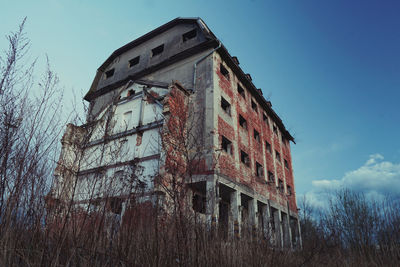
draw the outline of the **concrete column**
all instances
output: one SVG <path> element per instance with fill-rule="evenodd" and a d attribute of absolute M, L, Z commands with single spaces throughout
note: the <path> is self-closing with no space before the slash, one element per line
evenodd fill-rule
<path fill-rule="evenodd" d="M 250 224 L 253 237 L 256 234 L 258 222 L 257 217 L 257 201 L 254 199 L 252 199 L 248 201 L 249 224 Z"/>
<path fill-rule="evenodd" d="M 206 215 L 208 228 L 212 230 L 216 230 L 217 229 L 217 225 L 218 205 L 217 197 L 216 195 L 217 191 L 216 184 L 214 179 L 212 179 L 206 181 L 206 203 L 207 201 L 206 208 Z"/>
<path fill-rule="evenodd" d="M 268 205 L 263 205 L 262 207 L 261 214 L 262 212 L 261 216 L 263 216 L 262 220 L 263 222 L 262 229 L 263 237 L 267 239 L 268 238 L 270 238 L 270 218 L 269 209 Z"/>
<path fill-rule="evenodd" d="M 240 237 L 240 230 L 241 220 L 240 211 L 239 209 L 241 201 L 240 192 L 239 192 L 235 190 L 235 191 L 230 194 L 230 199 L 231 219 L 232 222 L 231 225 L 231 236 L 238 238 Z"/>
<path fill-rule="evenodd" d="M 283 239 L 282 226 L 281 221 L 282 221 L 281 217 L 281 213 L 280 210 L 276 210 L 273 215 L 274 219 L 275 231 L 275 238 L 276 246 L 279 247 L 283 247 Z"/>

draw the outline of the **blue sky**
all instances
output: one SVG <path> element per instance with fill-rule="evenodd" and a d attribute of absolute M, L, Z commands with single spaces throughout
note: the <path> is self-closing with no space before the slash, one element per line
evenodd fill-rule
<path fill-rule="evenodd" d="M 320 191 L 346 185 L 374 195 L 400 194 L 400 15 L 400 1 L 357 0 L 351 1 L 290 0 L 276 1 L 158 1 L 154 0 L 122 1 L 13 1 L 1 0 L 1 15 L 0 33 L 4 35 L 15 29 L 24 16 L 28 17 L 26 30 L 32 42 L 32 55 L 42 57 L 47 53 L 54 69 L 59 75 L 69 98 L 73 90 L 79 99 L 89 88 L 97 68 L 115 49 L 176 17 L 201 17 L 233 55 L 238 56 L 243 70 L 251 74 L 254 82 L 272 102 L 274 108 L 296 139 L 297 144 L 292 146 L 293 165 L 296 183 L 296 190 L 299 195 L 307 193 L 317 202 L 321 199 Z M 0 39 L 0 48 L 5 49 L 6 39 Z"/>

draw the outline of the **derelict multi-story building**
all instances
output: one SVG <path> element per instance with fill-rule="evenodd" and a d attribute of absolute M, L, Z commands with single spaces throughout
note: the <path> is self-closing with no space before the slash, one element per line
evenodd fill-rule
<path fill-rule="evenodd" d="M 80 126 L 68 125 L 62 141 L 63 146 L 59 164 L 55 173 L 57 180 L 50 193 L 61 201 L 71 199 L 79 205 L 91 205 L 106 195 L 118 200 L 111 204 L 111 211 L 123 216 L 133 195 L 140 191 L 141 201 L 151 201 L 166 194 L 156 179 L 166 170 L 165 166 L 169 156 L 167 147 L 163 142 L 166 118 L 173 118 L 179 121 L 179 114 L 171 114 L 171 99 L 178 99 L 173 104 L 175 109 L 180 108 L 191 114 L 185 117 L 193 127 L 184 131 L 192 134 L 189 141 L 197 144 L 188 153 L 197 155 L 196 165 L 187 181 L 191 196 L 186 198 L 188 206 L 210 223 L 216 224 L 230 234 L 240 234 L 248 226 L 272 233 L 271 237 L 277 246 L 300 246 L 301 242 L 295 193 L 290 144 L 293 138 L 262 93 L 253 83 L 250 75 L 243 72 L 237 58 L 232 56 L 200 18 L 177 18 L 114 51 L 98 69 L 91 87 L 84 99 L 90 103 L 86 124 Z"/>

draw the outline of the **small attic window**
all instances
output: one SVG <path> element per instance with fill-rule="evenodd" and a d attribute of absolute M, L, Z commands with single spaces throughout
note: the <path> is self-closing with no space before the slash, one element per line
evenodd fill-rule
<path fill-rule="evenodd" d="M 241 95 L 245 100 L 245 91 L 238 83 L 237 86 L 237 90 L 240 96 Z"/>
<path fill-rule="evenodd" d="M 115 71 L 114 67 L 113 69 L 111 69 L 105 72 L 105 78 L 107 79 L 113 76 Z"/>
<path fill-rule="evenodd" d="M 224 67 L 222 63 L 220 65 L 220 71 L 223 76 L 227 79 L 229 80 L 229 71 Z"/>
<path fill-rule="evenodd" d="M 156 46 L 158 47 L 152 49 L 152 57 L 156 56 L 162 53 L 164 49 L 164 44 L 163 44 L 159 46 Z"/>
<path fill-rule="evenodd" d="M 185 34 L 182 35 L 183 42 L 185 42 L 196 37 L 197 35 L 197 31 L 198 30 L 194 29 L 190 31 L 185 33 Z"/>
<path fill-rule="evenodd" d="M 138 56 L 130 60 L 129 61 L 129 68 L 130 68 L 138 64 L 140 60 L 140 56 Z"/>

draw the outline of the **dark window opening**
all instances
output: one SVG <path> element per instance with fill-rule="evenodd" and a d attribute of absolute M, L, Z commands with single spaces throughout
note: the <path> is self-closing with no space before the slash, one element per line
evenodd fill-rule
<path fill-rule="evenodd" d="M 194 29 L 190 31 L 185 33 L 185 34 L 182 35 L 183 42 L 185 42 L 196 37 L 197 35 L 197 31 L 198 30 Z"/>
<path fill-rule="evenodd" d="M 222 136 L 221 145 L 222 151 L 223 149 L 226 153 L 230 154 L 234 154 L 232 152 L 232 142 L 228 139 L 226 137 Z"/>
<path fill-rule="evenodd" d="M 252 99 L 251 101 L 251 105 L 252 109 L 256 111 L 257 113 L 257 105 Z"/>
<path fill-rule="evenodd" d="M 287 193 L 290 197 L 292 194 L 292 190 L 290 185 L 287 185 Z"/>
<path fill-rule="evenodd" d="M 270 153 L 272 153 L 271 144 L 270 143 L 266 141 L 266 150 Z"/>
<path fill-rule="evenodd" d="M 115 69 L 112 69 L 105 72 L 105 78 L 107 79 L 113 76 L 114 74 Z"/>
<path fill-rule="evenodd" d="M 258 177 L 262 177 L 264 176 L 263 167 L 260 163 L 256 162 L 256 176 Z"/>
<path fill-rule="evenodd" d="M 152 50 L 152 57 L 153 57 L 162 53 L 164 49 L 164 44 L 161 45 L 153 49 Z"/>
<path fill-rule="evenodd" d="M 288 169 L 289 169 L 289 165 L 287 160 L 285 158 L 284 161 L 284 166 Z"/>
<path fill-rule="evenodd" d="M 231 115 L 231 107 L 230 103 L 221 96 L 221 106 L 224 111 L 230 115 Z"/>
<path fill-rule="evenodd" d="M 264 113 L 263 115 L 263 120 L 268 126 L 269 124 L 268 118 Z"/>
<path fill-rule="evenodd" d="M 276 159 L 279 163 L 281 160 L 280 153 L 276 151 Z"/>
<path fill-rule="evenodd" d="M 279 191 L 282 193 L 284 192 L 284 185 L 282 179 L 279 179 L 278 186 Z"/>
<path fill-rule="evenodd" d="M 206 197 L 198 194 L 196 193 L 193 194 L 192 203 L 192 207 L 195 212 L 197 212 L 205 214 L 206 210 Z"/>
<path fill-rule="evenodd" d="M 223 76 L 229 80 L 229 71 L 224 67 L 222 63 L 220 65 L 220 71 Z"/>
<path fill-rule="evenodd" d="M 245 91 L 238 83 L 237 86 L 237 90 L 239 94 L 240 95 L 245 99 L 246 98 L 245 95 Z"/>
<path fill-rule="evenodd" d="M 276 182 L 275 181 L 274 174 L 270 171 L 268 171 L 268 181 L 272 183 Z"/>
<path fill-rule="evenodd" d="M 129 67 L 132 67 L 138 64 L 140 60 L 140 56 L 138 56 L 130 60 L 129 61 Z"/>
<path fill-rule="evenodd" d="M 133 96 L 135 94 L 135 90 L 131 89 L 129 91 L 128 89 L 127 97 Z"/>
<path fill-rule="evenodd" d="M 254 139 L 258 142 L 260 142 L 260 136 L 259 132 L 254 129 Z"/>
<path fill-rule="evenodd" d="M 285 145 L 286 144 L 285 139 L 285 138 L 282 134 L 281 136 L 282 144 Z"/>
<path fill-rule="evenodd" d="M 277 128 L 274 124 L 273 128 L 273 132 L 277 135 L 278 135 Z"/>
<path fill-rule="evenodd" d="M 243 151 L 241 151 L 241 162 L 247 166 L 249 167 L 250 165 L 250 159 L 248 155 L 248 154 Z"/>
<path fill-rule="evenodd" d="M 239 116 L 239 123 L 241 127 L 247 130 L 247 122 L 240 114 Z"/>

